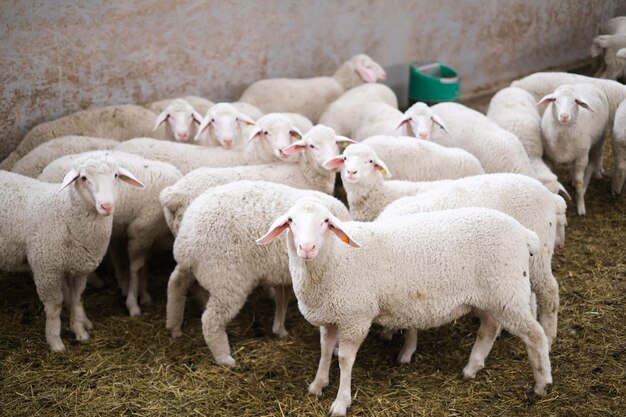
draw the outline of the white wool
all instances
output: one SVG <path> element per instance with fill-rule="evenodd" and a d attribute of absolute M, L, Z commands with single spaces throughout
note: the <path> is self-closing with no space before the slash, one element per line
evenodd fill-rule
<path fill-rule="evenodd" d="M 626 100 L 621 103 L 616 112 L 613 128 L 612 143 L 613 158 L 614 174 L 612 184 L 612 193 L 615 195 L 621 194 L 626 178 Z"/>

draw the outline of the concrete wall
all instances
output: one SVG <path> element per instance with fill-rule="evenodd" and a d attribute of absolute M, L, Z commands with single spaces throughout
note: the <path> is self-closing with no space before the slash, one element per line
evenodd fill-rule
<path fill-rule="evenodd" d="M 52 0 L 47 1 L 3 0 L 0 4 L 0 96 L 0 158 L 4 158 L 32 126 L 90 106 L 132 102 L 138 103 L 184 94 L 204 95 L 214 100 L 235 100 L 247 85 L 258 79 L 270 77 L 306 77 L 332 73 L 341 62 L 362 50 L 386 67 L 389 73 L 388 84 L 398 92 L 401 100 L 406 99 L 407 63 L 416 60 L 439 59 L 459 69 L 465 91 L 548 67 L 568 64 L 588 56 L 589 46 L 600 22 L 616 15 L 626 14 L 626 3 L 622 0 L 400 0 L 327 0 L 291 1 L 286 0 L 238 1 L 211 0 L 199 1 L 128 0 L 124 1 Z"/>

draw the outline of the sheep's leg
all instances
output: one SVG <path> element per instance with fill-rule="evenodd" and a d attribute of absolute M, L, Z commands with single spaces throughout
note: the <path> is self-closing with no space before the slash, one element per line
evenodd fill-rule
<path fill-rule="evenodd" d="M 518 310 L 516 314 L 512 314 L 514 307 L 509 305 L 510 309 L 505 310 L 501 321 L 504 327 L 512 334 L 518 337 L 525 343 L 530 363 L 533 371 L 535 382 L 534 391 L 538 396 L 543 397 L 547 395 L 547 386 L 552 383 L 551 368 L 549 354 L 548 340 L 541 326 L 532 316 L 529 308 L 522 310 Z"/>
<path fill-rule="evenodd" d="M 168 281 L 166 315 L 166 328 L 170 331 L 173 338 L 181 337 L 182 333 L 182 326 L 184 315 L 186 296 L 190 286 L 194 281 L 194 277 L 190 270 L 182 268 L 179 263 L 172 273 Z"/>
<path fill-rule="evenodd" d="M 556 337 L 557 331 L 558 312 L 559 304 L 559 288 L 558 283 L 550 270 L 543 272 L 543 278 L 541 285 L 533 290 L 536 295 L 539 314 L 539 321 L 545 332 L 548 342 L 548 346 L 550 347 Z"/>
<path fill-rule="evenodd" d="M 603 160 L 602 158 L 604 151 L 606 140 L 603 138 L 601 142 L 592 147 L 590 151 L 590 156 L 591 162 L 594 167 L 594 171 L 593 171 L 595 178 L 599 179 L 603 177 L 604 173 Z M 608 136 L 608 132 L 605 132 L 604 137 Z"/>
<path fill-rule="evenodd" d="M 352 327 L 348 335 L 339 330 L 339 352 L 340 382 L 337 396 L 330 408 L 330 413 L 334 416 L 345 416 L 347 411 L 351 404 L 351 378 L 352 368 L 359 348 L 369 331 L 370 323 L 365 324 L 360 327 Z"/>
<path fill-rule="evenodd" d="M 320 326 L 320 342 L 321 354 L 317 372 L 314 381 L 310 384 L 308 389 L 309 393 L 319 396 L 322 396 L 322 390 L 329 384 L 329 372 L 334 348 L 337 341 L 338 332 L 336 326 Z"/>
<path fill-rule="evenodd" d="M 147 264 L 140 269 L 139 274 L 139 293 L 140 303 L 143 305 L 148 305 L 152 303 L 152 299 L 150 295 L 147 290 L 148 274 L 148 268 Z"/>
<path fill-rule="evenodd" d="M 227 366 L 233 366 L 237 363 L 230 355 L 230 348 L 226 331 L 226 326 L 238 313 L 244 304 L 252 288 L 237 288 L 235 291 L 231 288 L 209 288 L 210 297 L 205 310 L 202 316 L 202 329 L 205 340 L 214 357 L 215 361 L 220 365 Z"/>
<path fill-rule="evenodd" d="M 281 338 L 288 336 L 288 333 L 285 327 L 285 322 L 287 310 L 288 305 L 290 296 L 290 291 L 289 287 L 285 286 L 275 286 L 274 289 L 275 312 L 273 325 L 272 332 L 276 335 Z"/>
<path fill-rule="evenodd" d="M 129 274 L 127 260 L 127 255 L 124 244 L 126 239 L 113 238 L 109 246 L 108 255 L 111 261 L 113 268 L 115 277 L 123 296 L 128 296 Z"/>
<path fill-rule="evenodd" d="M 611 190 L 613 195 L 617 195 L 621 194 L 624 183 L 626 180 L 626 144 L 622 144 L 613 136 L 612 146 L 613 154 L 613 161 L 614 173 L 613 177 Z"/>
<path fill-rule="evenodd" d="M 404 333 L 404 343 L 402 348 L 397 358 L 397 362 L 400 364 L 408 364 L 411 360 L 413 355 L 416 350 L 417 344 L 417 329 L 407 329 Z"/>
<path fill-rule="evenodd" d="M 139 274 L 140 269 L 145 266 L 147 256 L 151 247 L 151 242 L 147 242 L 143 239 L 139 239 L 129 236 L 128 243 L 128 252 L 130 263 L 130 279 L 128 287 L 128 294 L 126 300 L 126 304 L 131 316 L 137 316 L 142 313 L 138 304 Z"/>
<path fill-rule="evenodd" d="M 91 326 L 91 323 L 88 319 L 84 310 L 82 299 L 82 295 L 86 286 L 87 276 L 79 276 L 69 277 L 70 301 L 70 327 L 75 334 L 78 341 L 85 341 L 89 339 L 89 336 L 86 330 L 85 326 Z"/>
<path fill-rule="evenodd" d="M 66 349 L 60 337 L 61 325 L 60 315 L 62 310 L 63 296 L 63 282 L 64 278 L 63 274 L 58 274 L 46 272 L 46 273 L 35 272 L 37 269 L 33 267 L 34 273 L 34 280 L 39 297 L 44 306 L 46 317 L 45 332 L 47 341 L 52 351 L 59 352 L 65 351 Z"/>
<path fill-rule="evenodd" d="M 495 318 L 490 314 L 482 310 L 475 309 L 474 312 L 479 318 L 481 323 L 478 331 L 477 338 L 474 344 L 467 364 L 463 370 L 462 374 L 464 379 L 474 379 L 478 371 L 484 368 L 484 362 L 492 348 L 498 333 L 498 324 Z"/>
<path fill-rule="evenodd" d="M 585 215 L 586 213 L 584 197 L 586 188 L 585 187 L 585 172 L 588 167 L 588 155 L 583 156 L 585 157 L 576 160 L 574 164 L 574 185 L 577 195 L 577 211 L 579 215 Z"/>

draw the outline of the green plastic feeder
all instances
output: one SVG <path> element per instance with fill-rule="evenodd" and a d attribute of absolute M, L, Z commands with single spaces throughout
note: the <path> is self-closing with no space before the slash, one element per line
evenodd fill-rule
<path fill-rule="evenodd" d="M 419 101 L 428 103 L 432 103 L 455 100 L 459 97 L 460 87 L 460 82 L 457 70 L 440 62 L 430 62 L 428 63 L 412 63 L 410 66 L 409 91 L 409 101 L 413 103 Z"/>

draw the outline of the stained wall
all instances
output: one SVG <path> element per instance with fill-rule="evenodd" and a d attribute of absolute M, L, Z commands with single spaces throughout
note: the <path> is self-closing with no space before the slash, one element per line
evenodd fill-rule
<path fill-rule="evenodd" d="M 189 1 L 129 0 L 123 1 L 55 0 L 43 1 L 3 0 L 0 5 L 0 158 L 4 158 L 32 126 L 87 107 L 130 102 L 138 103 L 185 94 L 203 95 L 215 101 L 236 100 L 247 85 L 258 79 L 270 77 L 306 77 L 332 73 L 340 63 L 354 54 L 364 51 L 384 66 L 389 72 L 388 83 L 405 101 L 409 63 L 416 60 L 440 59 L 458 69 L 466 92 L 498 81 L 550 67 L 566 65 L 588 56 L 589 46 L 600 22 L 616 15 L 626 15 L 626 2 L 618 0 L 569 1 L 565 0 L 329 0 Z"/>

